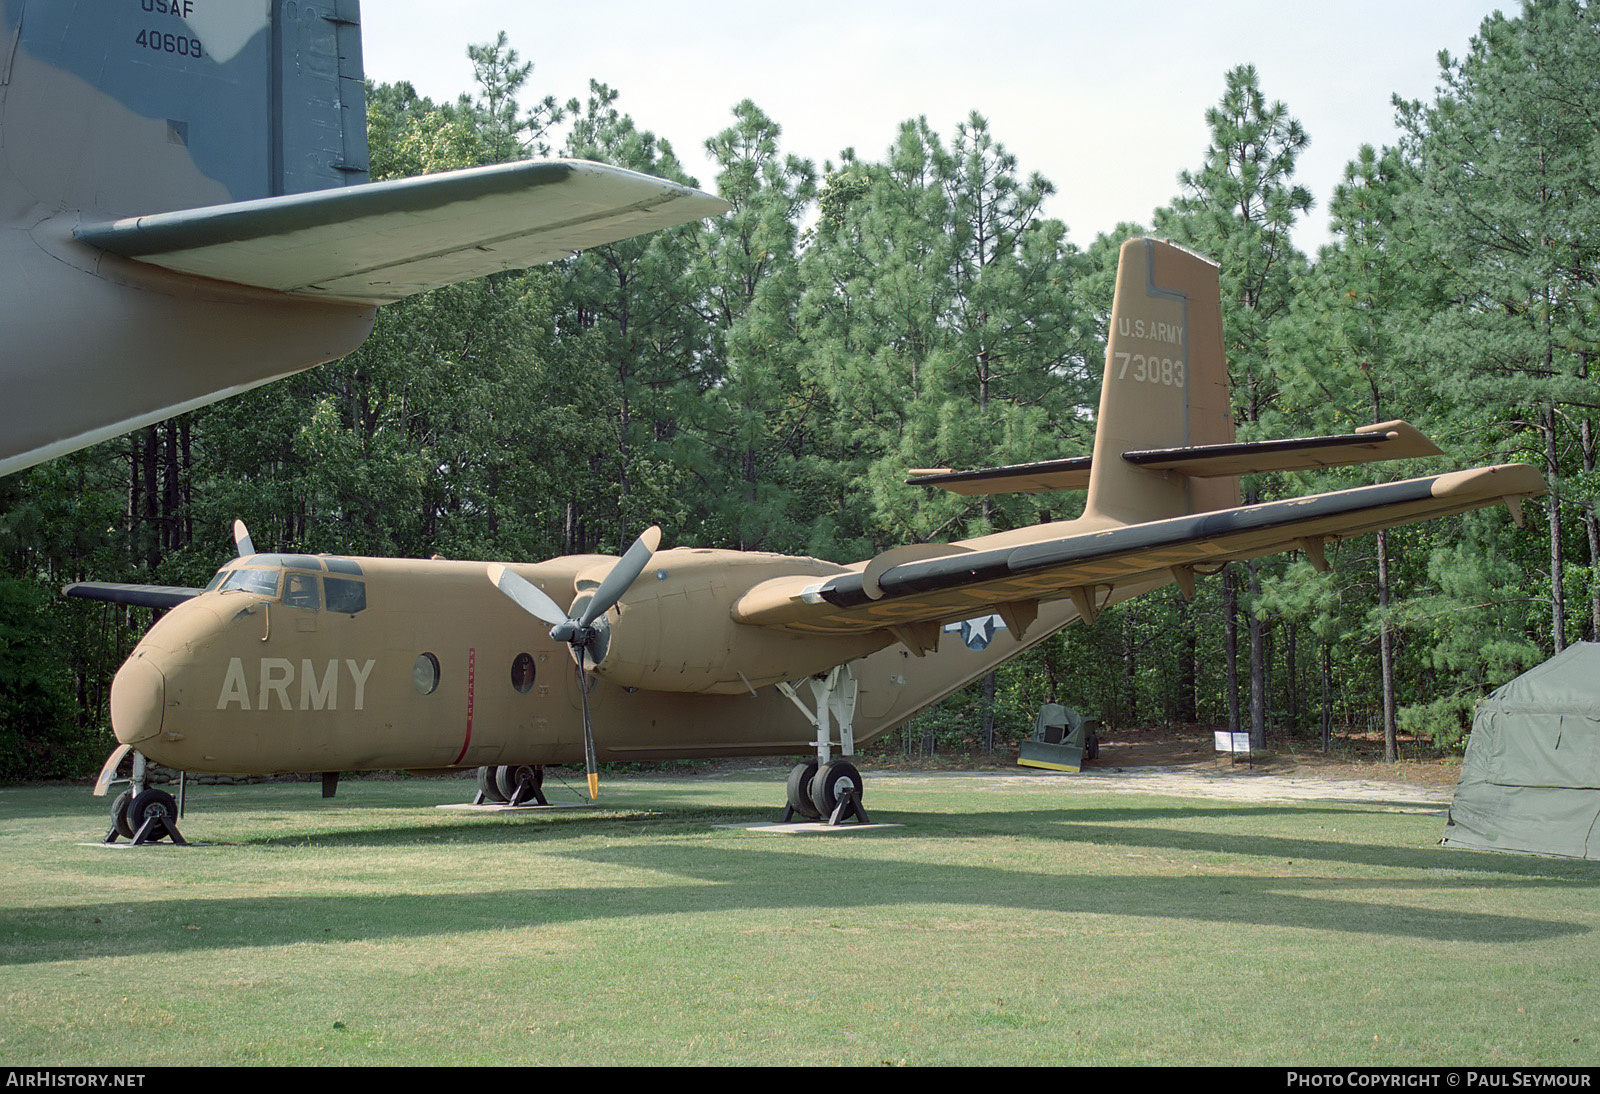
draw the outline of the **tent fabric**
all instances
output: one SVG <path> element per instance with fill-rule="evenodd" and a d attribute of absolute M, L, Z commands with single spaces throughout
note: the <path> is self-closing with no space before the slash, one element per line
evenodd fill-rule
<path fill-rule="evenodd" d="M 1456 795 L 1450 808 L 1442 844 L 1452 846 L 1600 859 L 1600 664 L 1600 643 L 1579 643 L 1486 696 L 1477 706 Z"/>

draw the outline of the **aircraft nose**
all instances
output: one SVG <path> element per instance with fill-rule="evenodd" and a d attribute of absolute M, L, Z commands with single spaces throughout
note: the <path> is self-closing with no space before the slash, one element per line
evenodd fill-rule
<path fill-rule="evenodd" d="M 136 652 L 115 675 L 111 690 L 110 705 L 113 730 L 118 740 L 126 744 L 134 744 L 148 739 L 160 733 L 165 705 L 165 678 L 161 670 L 144 655 Z"/>

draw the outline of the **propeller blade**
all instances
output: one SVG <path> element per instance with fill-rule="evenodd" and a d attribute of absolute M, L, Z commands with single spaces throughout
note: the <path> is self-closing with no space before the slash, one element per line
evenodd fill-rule
<path fill-rule="evenodd" d="M 233 533 L 239 558 L 257 554 L 252 539 L 245 524 L 242 520 L 236 519 L 233 525 Z"/>
<path fill-rule="evenodd" d="M 579 629 L 586 628 L 615 604 L 646 568 L 661 538 L 661 528 L 653 525 L 641 535 L 606 576 L 577 621 Z"/>
<path fill-rule="evenodd" d="M 535 585 L 498 563 L 491 563 L 487 568 L 489 580 L 504 594 L 525 611 L 549 625 L 554 626 L 565 623 L 569 617 L 551 598 Z"/>
<path fill-rule="evenodd" d="M 587 778 L 591 800 L 596 800 L 598 796 L 598 774 L 595 744 L 588 700 L 589 680 L 580 659 L 577 669 L 580 692 L 582 699 L 583 729 Z"/>

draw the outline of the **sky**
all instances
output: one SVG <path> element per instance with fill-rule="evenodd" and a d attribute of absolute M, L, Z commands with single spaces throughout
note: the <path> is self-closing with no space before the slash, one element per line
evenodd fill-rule
<path fill-rule="evenodd" d="M 748 97 L 783 127 L 782 150 L 824 164 L 849 146 L 867 160 L 882 158 L 904 120 L 923 115 L 947 143 L 970 112 L 979 111 L 1025 173 L 1039 172 L 1057 187 L 1044 212 L 1063 221 L 1080 248 L 1124 220 L 1149 225 L 1151 213 L 1179 193 L 1178 172 L 1201 167 L 1208 139 L 1204 113 L 1220 99 L 1229 68 L 1253 63 L 1264 95 L 1283 102 L 1311 137 L 1296 172 L 1316 203 L 1294 238 L 1309 253 L 1327 241 L 1327 204 L 1347 164 L 1365 143 L 1381 146 L 1397 140 L 1391 96 L 1432 101 L 1440 84 L 1439 51 L 1459 57 L 1495 4 L 1479 0 L 1186 0 L 1147 0 L 1143 3 L 1014 0 L 956 3 L 939 0 L 814 0 L 780 5 L 751 0 L 671 4 L 634 2 L 548 4 L 526 0 L 367 0 L 362 9 L 365 72 L 375 82 L 411 81 L 422 95 L 445 101 L 473 88 L 467 44 L 493 41 L 501 29 L 533 70 L 524 100 L 585 98 L 591 77 L 620 91 L 618 106 L 672 145 L 688 172 L 713 191 L 716 175 L 701 145 L 730 123 L 733 105 Z"/>

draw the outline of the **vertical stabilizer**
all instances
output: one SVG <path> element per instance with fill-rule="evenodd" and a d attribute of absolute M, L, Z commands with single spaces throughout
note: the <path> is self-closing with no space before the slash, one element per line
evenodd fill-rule
<path fill-rule="evenodd" d="M 1231 443 L 1234 433 L 1222 333 L 1218 266 L 1207 259 L 1166 241 L 1138 237 L 1121 247 L 1085 515 L 1132 523 L 1236 506 L 1240 500 L 1236 477 L 1202 479 L 1139 467 L 1121 458 L 1124 452 Z"/>
<path fill-rule="evenodd" d="M 46 212 L 79 211 L 98 219 L 148 214 L 339 186 L 367 180 L 364 91 L 359 32 L 359 0 L 126 0 L 88 4 L 66 0 L 0 0 L 4 57 L 0 67 L 0 192 L 12 208 L 34 206 Z"/>

